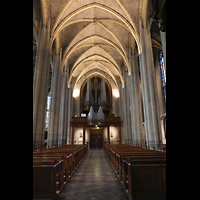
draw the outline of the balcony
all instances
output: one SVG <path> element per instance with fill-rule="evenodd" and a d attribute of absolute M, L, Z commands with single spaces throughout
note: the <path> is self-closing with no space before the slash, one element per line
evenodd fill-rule
<path fill-rule="evenodd" d="M 71 122 L 71 126 L 75 126 L 79 127 L 77 126 L 84 127 L 82 126 L 92 127 L 96 125 L 104 127 L 112 125 L 116 126 L 120 126 L 122 122 L 120 118 L 121 117 L 115 117 L 115 115 L 113 114 L 107 114 L 109 115 L 104 115 L 104 119 L 100 121 L 96 120 L 88 120 L 88 116 L 84 117 L 72 117 Z"/>

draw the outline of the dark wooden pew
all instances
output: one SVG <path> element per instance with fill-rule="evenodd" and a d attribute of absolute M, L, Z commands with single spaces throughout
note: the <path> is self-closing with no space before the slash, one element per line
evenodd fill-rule
<path fill-rule="evenodd" d="M 165 199 L 166 189 L 165 181 L 166 179 L 165 168 L 166 170 L 166 152 L 161 152 L 144 148 L 140 148 L 129 144 L 125 145 L 108 145 L 104 145 L 104 149 L 115 171 L 118 176 L 124 187 L 124 188 L 128 190 L 129 197 L 132 199 L 145 198 L 158 199 L 156 198 Z"/>
<path fill-rule="evenodd" d="M 40 160 L 34 159 L 33 161 L 33 165 L 55 165 L 57 162 L 56 158 L 55 160 L 48 159 L 42 160 Z"/>
<path fill-rule="evenodd" d="M 56 165 L 33 165 L 33 199 L 54 199 L 56 195 L 56 171 L 60 170 L 59 169 L 58 165 L 54 164 Z"/>
<path fill-rule="evenodd" d="M 69 178 L 73 173 L 75 169 L 75 164 L 73 156 L 73 153 L 60 152 L 50 151 L 52 152 L 39 153 L 41 154 L 34 155 L 34 157 L 33 158 L 37 156 L 38 157 L 61 157 L 61 158 L 63 161 L 63 169 L 65 172 L 66 181 L 68 180 L 68 176 Z"/>
<path fill-rule="evenodd" d="M 67 182 L 69 178 L 73 173 L 77 167 L 84 157 L 88 150 L 88 145 L 65 145 L 54 148 L 33 152 L 33 199 L 54 199 L 56 195 L 56 191 L 61 190 L 63 186 L 65 181 Z"/>
<path fill-rule="evenodd" d="M 122 180 L 122 177 L 123 161 L 127 161 L 129 158 L 134 157 L 143 157 L 148 158 L 146 157 L 152 158 L 157 157 L 164 158 L 166 157 L 166 153 L 162 154 L 161 152 L 152 152 L 140 151 L 142 152 L 138 151 L 134 151 L 136 152 L 123 152 L 119 154 L 117 154 L 117 158 L 115 164 L 116 168 L 116 172 L 118 176 L 119 174 L 119 179 Z"/>
<path fill-rule="evenodd" d="M 142 198 L 149 198 L 154 199 L 158 198 L 161 199 L 165 199 L 166 197 L 166 159 L 161 158 L 155 159 L 157 158 L 153 159 L 145 158 L 147 159 L 129 159 L 128 163 L 124 164 L 128 166 L 128 193 L 131 199 Z"/>
<path fill-rule="evenodd" d="M 33 165 L 41 163 L 47 165 L 45 164 L 49 162 L 47 161 L 53 161 L 54 159 L 54 163 L 56 161 L 55 165 L 58 162 L 60 162 L 61 166 L 61 171 L 62 169 L 61 176 L 55 177 L 57 178 L 59 182 L 58 189 L 59 190 L 61 189 L 64 183 L 65 180 L 65 183 L 68 179 L 68 172 L 69 174 L 68 169 L 67 158 L 66 158 L 63 156 L 56 156 L 51 154 L 46 156 L 44 156 L 40 154 L 36 156 L 33 156 Z"/>
<path fill-rule="evenodd" d="M 80 161 L 81 161 L 88 150 L 88 145 L 72 145 L 66 146 L 68 145 L 63 145 L 63 146 L 56 148 L 49 149 L 41 151 L 35 152 L 34 151 L 34 156 L 35 154 L 39 155 L 37 154 L 47 155 L 51 153 L 59 154 L 62 153 L 67 153 L 67 156 L 72 156 L 72 158 L 73 170 L 71 171 L 74 171 Z"/>
<path fill-rule="evenodd" d="M 33 169 L 35 165 L 57 165 L 56 170 L 56 186 L 57 190 L 61 190 L 64 185 L 64 167 L 63 160 L 61 160 L 61 157 L 50 157 L 46 158 L 41 157 L 37 158 L 33 158 Z"/>

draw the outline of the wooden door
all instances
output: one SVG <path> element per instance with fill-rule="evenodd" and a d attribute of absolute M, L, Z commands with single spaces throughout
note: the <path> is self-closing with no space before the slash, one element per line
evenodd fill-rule
<path fill-rule="evenodd" d="M 98 129 L 91 129 L 90 132 L 90 148 L 103 148 L 103 133 L 102 131 L 104 130 Z"/>

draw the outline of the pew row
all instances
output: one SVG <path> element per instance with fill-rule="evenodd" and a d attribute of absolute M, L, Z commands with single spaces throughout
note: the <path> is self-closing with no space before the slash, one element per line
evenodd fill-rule
<path fill-rule="evenodd" d="M 56 196 L 62 189 L 64 185 L 68 182 L 69 179 L 73 174 L 86 154 L 88 150 L 88 144 L 84 145 L 65 145 L 54 148 L 33 152 L 33 199 L 48 199 L 53 200 Z"/>
<path fill-rule="evenodd" d="M 122 184 L 124 188 L 128 193 L 130 199 L 166 199 L 166 152 L 157 151 L 144 148 L 137 147 L 131 144 L 123 144 L 119 145 L 108 144 L 104 144 L 104 149 L 107 156 L 115 172 Z"/>

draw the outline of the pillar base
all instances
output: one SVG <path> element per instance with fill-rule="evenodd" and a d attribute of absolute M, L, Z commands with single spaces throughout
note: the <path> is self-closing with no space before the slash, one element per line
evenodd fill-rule
<path fill-rule="evenodd" d="M 44 141 L 34 141 L 33 144 L 33 151 L 37 150 L 41 150 L 44 149 Z"/>
<path fill-rule="evenodd" d="M 47 148 L 53 148 L 54 145 L 55 147 L 58 146 L 58 140 L 48 140 L 47 143 Z"/>

